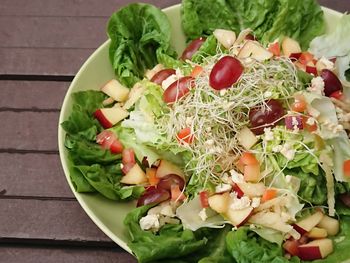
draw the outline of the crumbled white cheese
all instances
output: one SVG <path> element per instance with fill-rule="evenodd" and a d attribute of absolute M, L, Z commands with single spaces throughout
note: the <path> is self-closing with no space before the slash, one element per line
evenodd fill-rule
<path fill-rule="evenodd" d="M 232 187 L 230 184 L 220 184 L 215 187 L 215 191 L 216 193 L 220 193 L 224 192 L 229 191 L 233 188 Z"/>
<path fill-rule="evenodd" d="M 248 196 L 244 196 L 240 198 L 234 197 L 233 196 L 232 201 L 230 205 L 230 209 L 235 210 L 240 210 L 249 207 L 251 203 L 251 201 Z"/>
<path fill-rule="evenodd" d="M 259 207 L 261 200 L 261 199 L 257 197 L 253 197 L 255 198 L 252 198 L 251 206 L 254 208 L 255 208 Z"/>
<path fill-rule="evenodd" d="M 146 215 L 146 216 L 141 218 L 139 222 L 140 226 L 142 230 L 148 230 L 153 229 L 158 230 L 160 226 L 159 222 L 158 217 L 157 215 Z"/>
<path fill-rule="evenodd" d="M 294 115 L 292 118 L 292 125 L 294 126 L 298 126 L 299 124 L 299 123 L 296 117 Z"/>
<path fill-rule="evenodd" d="M 280 152 L 286 159 L 290 161 L 291 159 L 292 161 L 295 155 L 295 150 L 294 150 L 292 145 L 288 142 L 283 145 L 281 150 L 280 151 Z"/>
<path fill-rule="evenodd" d="M 323 124 L 323 128 L 324 127 L 328 130 L 332 132 L 333 134 L 337 134 L 345 129 L 344 128 L 341 124 L 340 124 L 333 122 L 332 122 L 327 119 L 325 120 L 324 120 L 322 124 Z"/>
<path fill-rule="evenodd" d="M 322 63 L 325 67 L 325 68 L 329 70 L 333 70 L 334 68 L 334 63 L 323 56 L 320 60 L 319 58 L 320 63 Z"/>
<path fill-rule="evenodd" d="M 265 140 L 268 141 L 273 141 L 274 139 L 274 133 L 272 132 L 270 127 L 268 128 L 264 128 Z"/>
<path fill-rule="evenodd" d="M 206 220 L 208 217 L 206 213 L 206 209 L 204 207 L 198 214 L 202 221 L 206 221 Z"/>
<path fill-rule="evenodd" d="M 316 120 L 314 118 L 310 117 L 309 117 L 306 122 L 306 124 L 310 125 L 311 126 L 315 124 L 316 122 Z"/>
<path fill-rule="evenodd" d="M 231 171 L 230 169 L 231 178 L 234 183 L 241 183 L 245 182 L 244 177 L 241 173 L 239 173 L 232 169 Z"/>
<path fill-rule="evenodd" d="M 308 91 L 315 93 L 315 94 L 324 95 L 324 87 L 325 85 L 323 79 L 320 77 L 316 77 L 311 80 L 311 87 L 308 88 Z"/>
<path fill-rule="evenodd" d="M 162 206 L 158 205 L 158 206 L 153 207 L 149 209 L 147 214 L 150 215 L 157 215 L 157 217 L 160 213 L 162 209 Z"/>
<path fill-rule="evenodd" d="M 269 98 L 273 95 L 271 91 L 266 91 L 264 94 L 264 98 Z"/>
<path fill-rule="evenodd" d="M 308 106 L 307 109 L 308 112 L 312 117 L 317 118 L 320 116 L 320 112 L 314 108 L 310 106 Z"/>
<path fill-rule="evenodd" d="M 162 82 L 162 86 L 163 90 L 165 90 L 173 83 L 179 79 L 179 77 L 175 74 L 173 74 L 171 75 Z"/>

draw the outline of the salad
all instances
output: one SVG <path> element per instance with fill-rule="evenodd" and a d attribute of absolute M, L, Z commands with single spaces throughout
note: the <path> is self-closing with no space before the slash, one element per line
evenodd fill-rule
<path fill-rule="evenodd" d="M 350 15 L 343 15 L 334 31 L 326 32 L 323 12 L 315 0 L 212 1 L 183 0 L 181 9 L 182 26 L 189 43 L 179 58 L 170 43 L 171 27 L 164 12 L 151 5 L 136 3 L 124 7 L 111 16 L 107 29 L 110 40 L 109 57 L 116 76 L 97 90 L 80 91 L 73 94 L 73 107 L 70 117 L 61 124 L 66 133 L 65 144 L 68 154 L 71 181 L 78 193 L 99 193 L 109 199 L 121 202 L 135 200 L 129 204 L 135 208 L 125 217 L 124 223 L 130 234 L 129 246 L 139 262 L 256 262 L 344 262 L 350 259 L 350 123 L 349 89 L 350 85 Z"/>

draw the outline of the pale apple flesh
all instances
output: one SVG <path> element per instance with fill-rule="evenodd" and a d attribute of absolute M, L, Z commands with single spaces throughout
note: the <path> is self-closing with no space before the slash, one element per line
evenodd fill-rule
<path fill-rule="evenodd" d="M 215 211 L 220 214 L 225 213 L 226 213 L 229 207 L 230 199 L 230 194 L 227 192 L 226 192 L 222 194 L 216 194 L 208 198 L 209 207 Z"/>
<path fill-rule="evenodd" d="M 303 260 L 312 260 L 321 259 L 326 257 L 333 252 L 333 243 L 331 239 L 323 238 L 325 239 L 320 239 L 314 240 L 306 244 L 298 246 L 298 257 Z"/>
<path fill-rule="evenodd" d="M 119 106 L 120 107 L 104 108 L 96 110 L 94 114 L 95 118 L 99 120 L 100 123 L 105 129 L 110 128 L 122 120 L 126 118 L 129 114 L 129 112 L 123 109 Z"/>
<path fill-rule="evenodd" d="M 328 236 L 327 230 L 324 228 L 323 228 L 316 227 L 312 228 L 308 234 L 308 237 L 311 239 L 317 239 L 324 238 Z"/>
<path fill-rule="evenodd" d="M 317 225 L 319 224 L 322 219 L 324 215 L 321 211 L 316 211 L 315 213 L 309 216 L 294 224 L 293 225 L 294 229 L 300 233 L 302 235 L 308 232 Z"/>
<path fill-rule="evenodd" d="M 256 144 L 258 140 L 257 136 L 247 127 L 245 127 L 239 131 L 237 135 L 237 139 L 240 144 L 247 150 L 248 150 Z"/>
<path fill-rule="evenodd" d="M 156 175 L 159 179 L 160 178 L 164 177 L 170 174 L 174 174 L 179 176 L 184 179 L 185 179 L 185 175 L 181 168 L 170 162 L 165 160 L 161 160 L 159 165 L 157 169 Z"/>
<path fill-rule="evenodd" d="M 121 102 L 123 102 L 128 98 L 129 90 L 128 88 L 124 86 L 115 79 L 112 79 L 104 85 L 101 89 L 102 93 L 103 92 L 112 98 L 116 101 Z"/>
<path fill-rule="evenodd" d="M 230 222 L 232 225 L 238 227 L 244 224 L 249 218 L 253 211 L 253 208 L 251 207 L 246 207 L 246 208 L 238 210 L 228 209 L 228 210 L 224 215 Z"/>
<path fill-rule="evenodd" d="M 265 185 L 262 183 L 252 183 L 245 182 L 241 183 L 236 183 L 236 184 L 243 193 L 251 198 L 254 197 L 258 197 L 263 195 L 266 189 Z"/>
<path fill-rule="evenodd" d="M 317 226 L 326 230 L 328 235 L 333 236 L 337 234 L 338 234 L 339 230 L 339 221 L 333 218 L 326 215 L 324 215 L 324 216 Z"/>
<path fill-rule="evenodd" d="M 243 59 L 246 58 L 251 58 L 261 61 L 267 60 L 274 56 L 273 55 L 273 54 L 267 50 L 257 42 L 255 41 L 248 40 L 241 49 L 238 54 L 238 57 Z"/>
<path fill-rule="evenodd" d="M 287 57 L 288 57 L 292 54 L 294 54 L 301 53 L 302 51 L 300 46 L 298 42 L 295 40 L 288 37 L 285 37 L 283 41 L 282 42 L 282 48 L 283 54 Z"/>
<path fill-rule="evenodd" d="M 145 173 L 137 163 L 122 177 L 123 178 L 119 181 L 122 183 L 132 185 L 138 185 L 146 183 L 148 181 L 147 177 Z"/>

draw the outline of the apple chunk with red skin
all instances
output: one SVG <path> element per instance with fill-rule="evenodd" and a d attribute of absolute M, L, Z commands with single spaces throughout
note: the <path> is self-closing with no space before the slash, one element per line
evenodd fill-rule
<path fill-rule="evenodd" d="M 317 225 L 319 224 L 322 219 L 324 215 L 321 211 L 316 211 L 315 213 L 309 216 L 294 224 L 293 225 L 294 229 L 302 235 L 308 232 Z"/>
<path fill-rule="evenodd" d="M 249 218 L 253 211 L 253 208 L 251 207 L 247 207 L 239 210 L 228 209 L 226 213 L 224 215 L 231 223 L 233 225 L 237 227 L 238 227 L 244 224 Z"/>
<path fill-rule="evenodd" d="M 94 116 L 100 123 L 105 129 L 111 128 L 112 127 L 120 121 L 127 117 L 129 115 L 128 111 L 125 110 L 120 107 L 113 107 L 111 108 L 105 108 L 99 109 L 94 112 Z"/>
<path fill-rule="evenodd" d="M 145 173 L 137 163 L 122 177 L 122 178 L 120 181 L 121 183 L 133 185 L 137 185 L 142 184 L 147 182 L 148 180 Z"/>
<path fill-rule="evenodd" d="M 220 214 L 225 213 L 228 209 L 230 201 L 230 194 L 227 192 L 226 192 L 222 194 L 216 194 L 208 198 L 209 207 L 215 211 Z"/>
<path fill-rule="evenodd" d="M 128 98 L 129 90 L 128 88 L 124 86 L 115 79 L 113 79 L 109 81 L 101 88 L 102 93 L 103 92 L 112 98 L 116 101 L 121 102 L 123 102 Z"/>
<path fill-rule="evenodd" d="M 298 257 L 303 260 L 312 260 L 321 259 L 326 257 L 333 252 L 333 243 L 331 239 L 330 239 L 324 238 L 326 239 L 319 239 L 315 240 L 303 245 L 298 246 Z"/>
<path fill-rule="evenodd" d="M 185 177 L 184 173 L 181 168 L 170 162 L 165 160 L 161 160 L 156 172 L 156 177 L 161 178 L 166 176 L 170 174 L 174 174 L 179 176 L 184 179 L 185 179 Z"/>

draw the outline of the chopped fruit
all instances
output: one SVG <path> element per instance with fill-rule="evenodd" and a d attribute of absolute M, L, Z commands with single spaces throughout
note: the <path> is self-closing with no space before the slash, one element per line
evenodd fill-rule
<path fill-rule="evenodd" d="M 181 144 L 185 143 L 190 144 L 193 142 L 194 136 L 192 133 L 191 128 L 189 127 L 187 127 L 183 129 L 177 134 L 177 138 L 178 140 Z"/>
<path fill-rule="evenodd" d="M 298 42 L 290 38 L 287 37 L 286 36 L 282 42 L 282 49 L 283 53 L 286 57 L 290 57 L 291 54 L 300 53 L 301 53 L 301 48 Z"/>
<path fill-rule="evenodd" d="M 268 188 L 268 190 L 267 188 L 262 196 L 261 201 L 264 202 L 272 199 L 276 197 L 277 195 L 277 190 L 275 189 Z"/>
<path fill-rule="evenodd" d="M 300 52 L 296 53 L 291 53 L 289 56 L 290 59 L 297 60 L 299 59 L 302 53 Z"/>
<path fill-rule="evenodd" d="M 236 35 L 234 31 L 221 29 L 215 29 L 213 33 L 213 34 L 219 43 L 227 49 L 228 49 L 233 46 L 236 40 Z"/>
<path fill-rule="evenodd" d="M 244 196 L 244 193 L 241 189 L 237 184 L 234 184 L 233 189 L 234 192 L 236 192 L 238 198 L 240 198 Z"/>
<path fill-rule="evenodd" d="M 245 127 L 239 131 L 236 137 L 237 137 L 238 142 L 247 150 L 248 150 L 257 143 L 258 139 L 256 135 L 247 127 Z"/>
<path fill-rule="evenodd" d="M 241 156 L 239 162 L 244 165 L 258 165 L 259 163 L 255 156 L 254 155 L 254 154 L 247 152 L 243 152 Z"/>
<path fill-rule="evenodd" d="M 153 69 L 147 70 L 146 69 L 145 76 L 148 80 L 151 80 L 156 73 L 164 69 L 164 66 L 161 64 L 157 64 L 157 65 L 152 68 Z"/>
<path fill-rule="evenodd" d="M 265 185 L 262 183 L 250 183 L 245 182 L 241 183 L 238 183 L 236 184 L 243 193 L 251 198 L 254 197 L 258 197 L 263 195 L 266 189 Z"/>
<path fill-rule="evenodd" d="M 310 74 L 314 74 L 312 75 L 317 76 L 318 75 L 316 67 L 310 66 L 307 65 L 305 71 Z"/>
<path fill-rule="evenodd" d="M 121 142 L 117 139 L 110 145 L 110 151 L 113 153 L 118 154 L 122 153 L 123 149 L 123 146 Z"/>
<path fill-rule="evenodd" d="M 286 116 L 285 119 L 285 124 L 286 128 L 290 130 L 294 130 L 296 128 L 300 130 L 302 130 L 304 128 L 303 121 L 303 117 L 301 116 Z"/>
<path fill-rule="evenodd" d="M 308 232 L 317 225 L 318 225 L 324 216 L 324 214 L 320 211 L 316 211 L 315 213 L 309 216 L 294 224 L 293 225 L 294 229 L 302 235 L 307 232 Z"/>
<path fill-rule="evenodd" d="M 295 97 L 295 100 L 291 107 L 293 111 L 300 112 L 304 112 L 306 110 L 307 106 L 307 104 L 304 98 L 304 97 L 299 95 Z"/>
<path fill-rule="evenodd" d="M 162 85 L 162 82 L 168 78 L 170 76 L 176 74 L 176 71 L 173 69 L 163 69 L 158 72 L 151 78 L 151 82 L 156 83 L 154 84 Z"/>
<path fill-rule="evenodd" d="M 184 60 L 191 59 L 192 57 L 199 49 L 206 40 L 206 38 L 204 37 L 199 37 L 201 38 L 194 39 L 186 48 L 183 52 L 180 58 L 180 59 Z"/>
<path fill-rule="evenodd" d="M 328 235 L 333 236 L 337 234 L 338 234 L 339 230 L 339 221 L 333 218 L 326 215 L 324 215 L 322 219 L 317 225 L 318 227 L 323 228 L 326 230 Z"/>
<path fill-rule="evenodd" d="M 131 169 L 121 178 L 120 182 L 125 184 L 136 185 L 143 184 L 147 182 L 148 181 L 146 175 L 139 165 L 136 162 Z"/>
<path fill-rule="evenodd" d="M 209 197 L 208 200 L 209 207 L 218 213 L 223 214 L 221 213 L 225 213 L 228 209 L 230 200 L 230 194 L 227 192 L 226 192 L 222 194 L 216 194 Z"/>
<path fill-rule="evenodd" d="M 112 131 L 108 130 L 104 130 L 96 136 L 96 142 L 101 145 L 102 148 L 105 149 L 110 149 L 110 147 L 112 144 L 117 138 L 117 137 Z"/>
<path fill-rule="evenodd" d="M 324 91 L 325 95 L 329 97 L 332 94 L 337 91 L 342 91 L 343 89 L 343 87 L 338 77 L 331 71 L 327 69 L 323 69 L 320 74 L 320 77 L 323 79 L 324 83 Z"/>
<path fill-rule="evenodd" d="M 156 176 L 156 170 L 158 169 L 154 168 L 147 168 L 146 171 L 146 175 L 148 179 L 148 181 L 151 186 L 153 186 L 157 185 L 160 179 L 157 177 Z"/>
<path fill-rule="evenodd" d="M 172 186 L 177 185 L 178 185 L 180 190 L 183 190 L 185 186 L 185 182 L 183 178 L 175 174 L 169 174 L 159 179 L 159 181 L 157 185 L 158 188 L 161 188 L 170 191 Z"/>
<path fill-rule="evenodd" d="M 130 89 L 124 86 L 118 81 L 116 79 L 112 79 L 104 85 L 101 89 L 102 93 L 103 92 L 112 98 L 116 101 L 121 102 L 123 102 L 128 98 L 129 90 Z"/>
<path fill-rule="evenodd" d="M 334 92 L 328 97 L 334 98 L 338 100 L 342 100 L 344 99 L 344 95 L 342 91 L 340 90 Z"/>
<path fill-rule="evenodd" d="M 193 68 L 193 69 L 191 73 L 191 77 L 195 78 L 199 76 L 203 71 L 203 68 L 201 66 L 197 65 Z"/>
<path fill-rule="evenodd" d="M 189 76 L 188 76 L 180 78 L 167 87 L 163 94 L 163 101 L 169 104 L 173 103 L 177 101 L 184 96 L 190 92 L 190 89 L 194 88 L 194 78 Z"/>
<path fill-rule="evenodd" d="M 207 208 L 209 207 L 208 196 L 208 192 L 206 191 L 202 191 L 198 194 L 200 195 L 200 199 L 201 205 L 203 208 Z"/>
<path fill-rule="evenodd" d="M 304 65 L 308 65 L 309 62 L 313 62 L 314 58 L 314 57 L 311 53 L 307 52 L 302 52 L 298 60 L 300 60 L 298 61 Z"/>
<path fill-rule="evenodd" d="M 136 164 L 135 155 L 133 149 L 129 148 L 122 150 L 122 161 L 123 167 L 122 165 L 122 170 L 124 174 L 127 174 L 132 167 Z"/>
<path fill-rule="evenodd" d="M 326 229 L 317 227 L 313 227 L 315 228 L 312 228 L 308 234 L 308 237 L 311 239 L 318 239 L 327 237 L 328 234 Z"/>
<path fill-rule="evenodd" d="M 298 254 L 298 248 L 299 244 L 298 240 L 296 240 L 293 238 L 290 239 L 285 241 L 283 245 L 283 247 L 287 253 L 288 253 L 293 256 L 297 256 Z"/>
<path fill-rule="evenodd" d="M 255 41 L 248 40 L 244 45 L 239 52 L 237 56 L 242 59 L 249 58 L 251 58 L 255 59 L 259 61 L 264 61 L 271 58 L 273 55 L 273 53 L 267 50 L 257 42 Z"/>
<path fill-rule="evenodd" d="M 258 164 L 254 164 L 256 165 L 248 165 L 244 166 L 244 177 L 245 181 L 250 182 L 258 182 L 260 179 L 260 165 Z"/>
<path fill-rule="evenodd" d="M 282 220 L 280 213 L 266 211 L 262 211 L 252 215 L 249 219 L 249 223 L 260 225 L 280 231 L 284 233 L 288 233 L 293 229 L 291 225 L 287 223 Z"/>
<path fill-rule="evenodd" d="M 112 104 L 112 102 L 113 104 L 115 100 L 111 97 L 109 97 L 103 101 L 102 104 L 103 106 L 107 106 Z"/>
<path fill-rule="evenodd" d="M 272 54 L 273 53 L 274 56 L 280 56 L 281 52 L 279 42 L 277 41 L 273 43 L 271 43 L 268 47 L 268 52 L 269 50 Z"/>
<path fill-rule="evenodd" d="M 174 174 L 180 176 L 181 178 L 185 178 L 184 172 L 179 167 L 174 164 L 170 162 L 165 160 L 161 160 L 157 170 L 156 175 L 159 178 L 161 178 L 166 176 L 170 174 Z"/>
<path fill-rule="evenodd" d="M 326 257 L 333 252 L 333 243 L 331 239 L 325 239 L 319 239 L 315 240 L 303 245 L 298 246 L 298 256 L 303 260 L 312 260 L 321 259 Z"/>
<path fill-rule="evenodd" d="M 170 198 L 170 194 L 169 191 L 152 186 L 146 189 L 146 190 L 141 196 L 138 200 L 137 205 L 137 207 L 150 204 L 158 204 L 169 199 Z"/>
<path fill-rule="evenodd" d="M 343 167 L 344 176 L 349 177 L 350 177 L 350 160 L 346 160 L 345 162 L 344 160 Z"/>
<path fill-rule="evenodd" d="M 309 124 L 309 121 L 308 120 L 313 117 L 302 116 L 304 117 L 302 117 L 303 121 L 303 128 L 310 132 L 312 132 L 316 131 L 318 127 L 316 121 L 315 123 L 315 120 L 313 124 Z"/>
<path fill-rule="evenodd" d="M 182 201 L 186 199 L 186 197 L 182 191 L 180 190 L 179 185 L 172 185 L 171 188 L 171 200 L 174 201 Z"/>
<path fill-rule="evenodd" d="M 252 207 L 248 207 L 238 210 L 228 209 L 225 215 L 232 225 L 238 227 L 244 224 L 249 218 L 252 213 L 253 209 Z"/>
<path fill-rule="evenodd" d="M 94 116 L 100 123 L 105 129 L 113 127 L 116 124 L 125 118 L 129 115 L 129 112 L 128 112 L 120 107 L 114 107 L 110 108 L 105 108 L 99 109 L 94 112 Z"/>
<path fill-rule="evenodd" d="M 146 87 L 140 83 L 138 81 L 132 88 L 129 93 L 128 98 L 125 102 L 123 106 L 123 109 L 127 110 L 131 108 L 141 97 L 143 93 L 146 89 Z"/>

